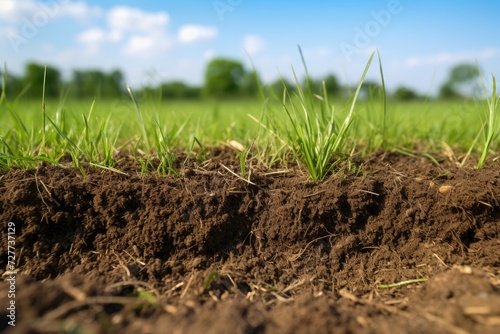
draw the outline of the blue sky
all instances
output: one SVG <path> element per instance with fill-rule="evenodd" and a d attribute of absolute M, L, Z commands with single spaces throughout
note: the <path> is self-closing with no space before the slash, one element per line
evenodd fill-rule
<path fill-rule="evenodd" d="M 457 63 L 478 61 L 487 77 L 492 74 L 500 78 L 500 39 L 496 35 L 500 29 L 500 1 L 467 2 L 463 1 L 398 0 L 372 1 L 317 1 L 311 4 L 300 1 L 229 0 L 181 1 L 112 1 L 101 2 L 93 0 L 0 0 L 0 61 L 5 62 L 12 73 L 21 74 L 26 61 L 34 61 L 59 67 L 68 78 L 72 69 L 95 68 L 106 70 L 118 68 L 124 72 L 129 83 L 138 86 L 179 79 L 194 84 L 202 83 L 204 66 L 214 55 L 239 59 L 249 67 L 251 58 L 264 81 L 268 82 L 280 76 L 291 77 L 291 65 L 301 74 L 302 68 L 297 45 L 303 49 L 310 72 L 313 77 L 320 77 L 333 72 L 341 81 L 353 83 L 358 80 L 371 52 L 378 48 L 381 54 L 387 85 L 391 90 L 402 84 L 417 89 L 420 93 L 434 92 L 446 79 L 449 69 Z M 378 81 L 378 68 L 374 65 L 368 76 Z"/>

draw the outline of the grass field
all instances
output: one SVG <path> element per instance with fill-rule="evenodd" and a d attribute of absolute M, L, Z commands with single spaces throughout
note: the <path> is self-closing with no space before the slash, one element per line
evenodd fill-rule
<path fill-rule="evenodd" d="M 10 101 L 3 90 L 0 100 L 0 120 L 3 125 L 0 135 L 0 168 L 30 167 L 41 161 L 56 163 L 69 155 L 76 168 L 85 163 L 105 168 L 114 166 L 116 153 L 127 150 L 147 171 L 152 160 L 159 160 L 158 170 L 161 174 L 178 173 L 173 167 L 177 152 L 184 151 L 189 155 L 204 152 L 206 147 L 228 143 L 237 149 L 240 162 L 240 175 L 246 174 L 247 159 L 251 156 L 264 164 L 278 163 L 287 164 L 291 158 L 305 165 L 312 179 L 323 179 L 341 158 L 362 155 L 381 149 L 402 151 L 407 153 L 418 152 L 432 158 L 432 154 L 446 150 L 449 156 L 464 155 L 458 162 L 462 164 L 471 153 L 480 154 L 476 167 L 482 167 L 487 157 L 498 153 L 500 128 L 495 77 L 490 97 L 484 100 L 444 101 L 427 100 L 408 103 L 387 100 L 382 73 L 382 89 L 377 93 L 358 99 L 364 79 L 375 54 L 372 55 L 350 100 L 338 100 L 328 95 L 325 86 L 322 93 L 316 95 L 308 86 L 302 87 L 296 77 L 296 92 L 287 92 L 281 97 L 266 97 L 261 89 L 261 99 L 214 101 L 205 100 L 185 101 L 166 101 L 154 96 L 138 96 L 128 87 L 129 96 L 113 100 L 74 100 L 46 101 L 42 93 L 41 101 L 27 101 L 20 98 Z"/>
<path fill-rule="evenodd" d="M 164 101 L 160 103 L 150 100 L 139 102 L 142 121 L 131 100 L 124 98 L 116 101 L 46 101 L 45 151 L 39 151 L 43 141 L 42 110 L 41 101 L 5 102 L 0 109 L 1 139 L 0 153 L 2 158 L 2 167 L 29 165 L 42 156 L 54 162 L 66 154 L 87 155 L 96 163 L 107 165 L 113 163 L 106 159 L 107 153 L 125 149 L 156 153 L 158 148 L 155 133 L 163 138 L 162 148 L 172 150 L 177 148 L 188 150 L 192 147 L 216 145 L 234 140 L 247 147 L 257 135 L 256 148 L 269 159 L 285 155 L 283 149 L 293 148 L 287 139 L 287 130 L 291 125 L 279 100 L 271 101 L 266 105 L 261 130 L 258 123 L 265 104 L 257 100 L 238 100 L 221 102 L 195 101 Z M 413 150 L 416 143 L 429 154 L 441 151 L 446 145 L 460 153 L 466 153 L 472 146 L 475 153 L 480 152 L 485 142 L 481 134 L 488 115 L 488 107 L 484 101 L 448 101 L 388 102 L 385 124 L 382 103 L 378 101 L 361 101 L 356 104 L 354 121 L 348 135 L 348 142 L 343 153 L 358 152 L 366 153 L 380 148 Z M 347 111 L 348 103 L 334 102 L 340 120 Z M 490 148 L 493 155 L 497 154 L 499 146 L 498 136 L 494 137 Z M 266 160 L 264 156 L 257 156 L 262 160 Z"/>

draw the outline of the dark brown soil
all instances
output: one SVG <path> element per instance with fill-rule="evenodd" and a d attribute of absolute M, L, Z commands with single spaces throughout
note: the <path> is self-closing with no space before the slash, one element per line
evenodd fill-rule
<path fill-rule="evenodd" d="M 1 259 L 0 331 L 11 333 L 64 332 L 81 333 L 500 333 L 500 170 L 497 165 L 478 170 L 458 167 L 445 161 L 438 167 L 426 159 L 395 154 L 376 154 L 363 159 L 360 172 L 354 173 L 358 166 L 343 169 L 323 182 L 309 182 L 299 169 L 268 170 L 253 168 L 249 184 L 232 174 L 226 168 L 238 172 L 234 153 L 221 150 L 203 165 L 187 167 L 182 177 L 141 176 L 133 165 L 123 163 L 127 175 L 105 170 L 88 169 L 85 177 L 77 170 L 53 166 L 41 166 L 34 170 L 13 170 L 0 176 Z M 7 256 L 7 222 L 14 222 L 16 230 L 16 327 L 7 326 L 8 287 Z M 423 278 L 428 280 L 387 288 L 379 286 Z"/>

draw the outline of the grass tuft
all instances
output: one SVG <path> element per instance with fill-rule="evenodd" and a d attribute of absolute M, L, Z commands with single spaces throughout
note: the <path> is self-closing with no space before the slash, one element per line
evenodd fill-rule
<path fill-rule="evenodd" d="M 295 72 L 292 68 L 295 80 L 297 93 L 291 95 L 285 90 L 282 104 L 293 130 L 287 132 L 287 137 L 291 146 L 307 169 L 312 180 L 323 180 L 341 160 L 336 155 L 345 153 L 345 146 L 348 140 L 350 130 L 355 114 L 355 107 L 360 90 L 375 53 L 370 56 L 353 97 L 349 112 L 339 120 L 334 107 L 328 101 L 328 95 L 324 81 L 322 96 L 314 95 L 311 91 L 306 63 L 300 47 L 299 49 L 306 74 L 306 92 L 301 86 Z"/>

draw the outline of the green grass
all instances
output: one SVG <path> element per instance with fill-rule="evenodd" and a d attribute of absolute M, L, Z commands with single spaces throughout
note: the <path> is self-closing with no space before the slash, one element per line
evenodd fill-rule
<path fill-rule="evenodd" d="M 354 117 L 356 103 L 362 84 L 375 54 L 372 54 L 365 68 L 353 97 L 351 105 L 347 114 L 339 118 L 335 111 L 335 107 L 328 102 L 328 92 L 323 84 L 323 96 L 316 96 L 311 93 L 309 85 L 306 86 L 307 92 L 302 88 L 294 71 L 297 93 L 292 96 L 286 90 L 283 99 L 283 107 L 292 126 L 286 137 L 290 145 L 294 150 L 301 161 L 306 167 L 312 180 L 322 180 L 328 175 L 340 159 L 332 160 L 337 155 L 345 151 L 345 147 Z M 307 77 L 308 77 L 306 63 L 300 50 Z M 315 98 L 323 103 L 316 103 Z"/>
<path fill-rule="evenodd" d="M 487 99 L 487 116 L 484 126 L 483 124 L 484 143 L 482 151 L 481 156 L 478 161 L 477 168 L 481 168 L 484 164 L 489 153 L 490 148 L 495 138 L 497 138 L 500 131 L 499 116 L 497 110 L 498 106 L 499 98 L 496 93 L 496 80 L 494 76 L 492 76 L 492 89 L 491 98 Z M 487 92 L 486 86 L 483 79 L 483 86 L 485 91 Z"/>
<path fill-rule="evenodd" d="M 4 102 L 0 107 L 0 121 L 2 125 L 0 136 L 0 162 L 4 169 L 12 167 L 33 167 L 41 160 L 55 163 L 65 156 L 71 156 L 75 163 L 80 162 L 106 166 L 114 166 L 112 158 L 116 152 L 126 150 L 132 152 L 147 165 L 153 158 L 168 159 L 169 155 L 178 149 L 189 150 L 193 148 L 200 151 L 206 146 L 220 145 L 230 140 L 236 140 L 247 145 L 253 140 L 258 130 L 258 125 L 248 117 L 248 113 L 257 117 L 263 108 L 258 101 L 207 102 L 203 103 L 186 101 L 166 102 L 159 105 L 155 102 L 147 100 L 138 102 L 139 109 L 129 97 L 113 101 L 45 101 L 46 121 L 45 131 L 41 124 L 42 110 L 40 101 Z"/>
<path fill-rule="evenodd" d="M 320 180 L 329 175 L 336 161 L 341 158 L 348 158 L 353 154 L 363 155 L 380 149 L 432 155 L 449 148 L 463 161 L 470 156 L 475 157 L 478 169 L 486 165 L 489 157 L 496 157 L 500 152 L 498 102 L 495 78 L 488 100 L 452 101 L 421 101 L 404 103 L 392 101 L 383 94 L 361 101 L 354 95 L 349 101 L 342 101 L 330 96 L 325 92 L 320 96 L 316 96 L 306 89 L 298 89 L 296 94 L 287 93 L 284 97 L 270 97 L 265 105 L 262 100 L 202 101 L 160 101 L 155 97 L 136 97 L 134 93 L 117 100 L 66 100 L 28 101 L 21 97 L 8 99 L 4 90 L 0 96 L 0 170 L 7 170 L 14 167 L 31 168 L 42 162 L 57 163 L 70 156 L 74 166 L 81 169 L 87 165 L 104 168 L 116 167 L 116 152 L 129 152 L 143 167 L 144 173 L 155 167 L 158 173 L 179 175 L 183 170 L 175 165 L 179 150 L 192 153 L 192 158 L 202 161 L 208 148 L 235 141 L 242 144 L 245 149 L 242 153 L 235 150 L 235 158 L 240 160 L 240 171 L 235 171 L 244 177 L 250 174 L 253 161 L 271 165 L 297 164 L 306 168 L 311 178 Z"/>

